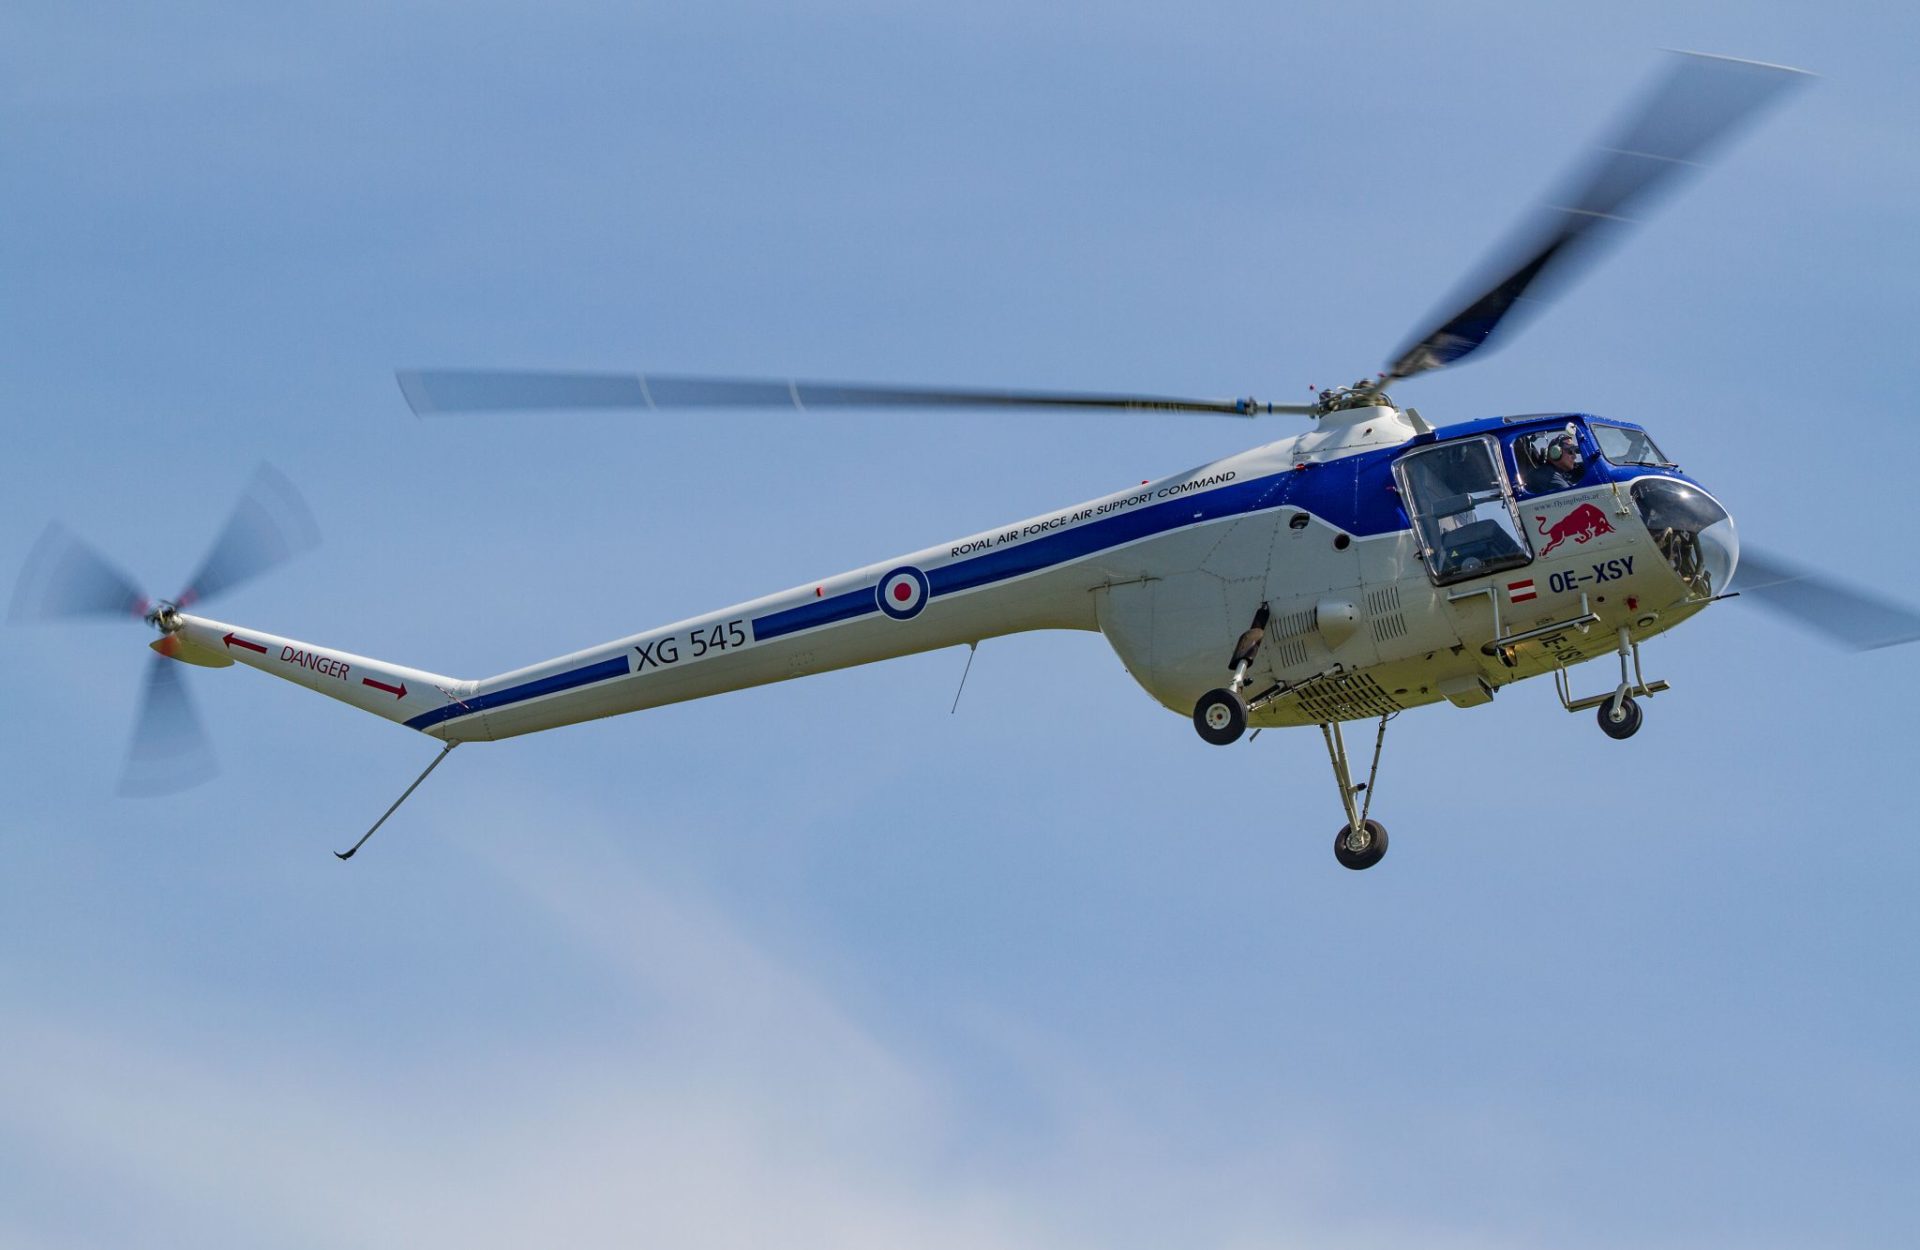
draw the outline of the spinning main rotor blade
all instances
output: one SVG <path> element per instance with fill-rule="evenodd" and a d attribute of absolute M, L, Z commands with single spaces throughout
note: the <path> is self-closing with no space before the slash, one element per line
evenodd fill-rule
<path fill-rule="evenodd" d="M 8 614 L 10 621 L 19 622 L 81 616 L 141 616 L 149 600 L 128 575 L 90 546 L 56 523 L 49 525 L 30 553 L 17 586 Z"/>
<path fill-rule="evenodd" d="M 1569 180 L 1564 192 L 1517 231 L 1487 266 L 1487 278 L 1471 285 L 1463 307 L 1404 346 L 1385 374 L 1386 383 L 1450 365 L 1489 344 L 1497 328 L 1513 329 L 1525 304 L 1544 306 L 1550 294 L 1543 279 L 1561 280 L 1571 276 L 1576 262 L 1593 259 L 1600 241 L 1636 219 L 1660 191 L 1668 190 L 1787 89 L 1808 77 L 1802 70 L 1681 52 L 1670 73 L 1632 113 L 1594 159 Z"/>
<path fill-rule="evenodd" d="M 318 540 L 317 526 L 301 497 L 286 477 L 265 463 L 257 471 L 201 565 L 187 583 L 177 602 L 183 607 L 216 596 L 314 546 Z"/>
<path fill-rule="evenodd" d="M 1775 557 L 1743 546 L 1733 584 L 1740 595 L 1852 650 L 1869 650 L 1920 640 L 1920 613 L 1893 602 L 1825 578 Z"/>
<path fill-rule="evenodd" d="M 156 654 L 149 663 L 142 699 L 118 792 L 125 796 L 154 796 L 184 790 L 210 779 L 218 770 L 211 746 L 181 675 L 182 665 Z"/>
<path fill-rule="evenodd" d="M 1247 417 L 1269 414 L 1313 414 L 1314 406 L 1263 403 L 1252 399 L 1211 400 L 1138 395 L 981 389 L 948 389 L 897 385 L 663 375 L 497 370 L 416 370 L 396 374 L 404 396 L 416 416 L 458 412 L 559 409 L 603 409 L 792 408 L 797 410 L 878 408 L 1073 409 L 1199 413 Z"/>

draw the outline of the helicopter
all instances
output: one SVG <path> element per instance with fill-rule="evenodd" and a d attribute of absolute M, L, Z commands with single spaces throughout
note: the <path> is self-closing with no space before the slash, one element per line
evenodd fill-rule
<path fill-rule="evenodd" d="M 1062 628 L 1103 634 L 1137 684 L 1216 747 L 1266 728 L 1317 726 L 1328 754 L 1345 822 L 1334 837 L 1337 862 L 1358 871 L 1380 863 L 1389 837 L 1370 810 L 1388 723 L 1408 707 L 1485 705 L 1513 682 L 1549 675 L 1568 713 L 1593 712 L 1607 737 L 1624 740 L 1642 727 L 1643 703 L 1671 686 L 1643 673 L 1641 644 L 1740 593 L 1858 649 L 1920 640 L 1920 614 L 1742 546 L 1728 510 L 1637 423 L 1577 411 L 1498 416 L 1435 426 L 1386 389 L 1465 359 L 1512 330 L 1549 290 L 1806 75 L 1784 67 L 1684 52 L 1551 204 L 1516 230 L 1479 280 L 1369 378 L 1320 390 L 1312 403 L 644 374 L 428 369 L 400 372 L 399 389 L 415 416 L 487 411 L 626 409 L 1031 409 L 1307 417 L 1312 429 L 1180 473 L 481 680 L 457 679 L 205 617 L 190 609 L 283 561 L 313 541 L 312 520 L 287 479 L 263 468 L 183 593 L 156 601 L 87 544 L 54 527 L 30 556 L 10 613 L 15 620 L 93 614 L 131 614 L 159 632 L 125 788 L 150 790 L 188 782 L 198 726 L 174 664 L 254 667 L 440 740 L 434 760 L 341 859 L 350 859 L 455 748 L 1024 631 Z M 1366 779 L 1360 781 L 1342 727 L 1377 723 Z M 1573 668 L 1611 658 L 1618 677 L 1576 694 Z"/>

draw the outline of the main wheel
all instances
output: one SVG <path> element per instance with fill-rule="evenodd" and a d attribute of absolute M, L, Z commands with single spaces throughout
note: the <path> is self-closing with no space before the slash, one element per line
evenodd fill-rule
<path fill-rule="evenodd" d="M 1618 717 L 1614 716 L 1614 701 L 1609 699 L 1598 706 L 1598 722 L 1603 732 L 1613 739 L 1624 740 L 1634 735 L 1641 726 L 1643 717 L 1640 707 L 1629 695 L 1621 699 Z"/>
<path fill-rule="evenodd" d="M 1334 849 L 1337 860 L 1343 867 L 1357 871 L 1369 868 L 1380 862 L 1388 848 L 1388 833 L 1379 822 L 1369 819 L 1364 821 L 1360 829 L 1356 832 L 1351 825 L 1344 826 L 1336 836 Z"/>
<path fill-rule="evenodd" d="M 1238 694 L 1223 687 L 1207 692 L 1197 703 L 1193 715 L 1193 722 L 1200 736 L 1211 745 L 1230 745 L 1241 737 L 1247 725 L 1247 711 Z"/>

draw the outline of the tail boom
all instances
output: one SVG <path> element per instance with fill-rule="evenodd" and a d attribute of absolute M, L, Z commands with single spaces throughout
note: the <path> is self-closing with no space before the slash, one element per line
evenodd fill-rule
<path fill-rule="evenodd" d="M 459 705 L 475 684 L 244 627 L 182 613 L 172 615 L 174 627 L 155 649 L 176 659 L 211 667 L 238 662 L 404 725 L 440 709 Z M 429 726 L 415 726 L 436 737 L 446 736 Z"/>
<path fill-rule="evenodd" d="M 1051 587 L 1029 586 L 1014 604 L 990 592 L 932 604 L 925 613 L 903 622 L 876 610 L 846 619 L 811 620 L 814 605 L 830 609 L 835 581 L 860 587 L 845 596 L 875 602 L 875 573 L 871 570 L 708 614 L 473 683 L 457 699 L 408 721 L 411 726 L 450 740 L 495 740 L 972 642 L 1007 633 L 1040 628 L 1093 628 L 1091 598 L 1085 588 L 1061 578 Z M 777 632 L 791 620 L 791 632 Z"/>
<path fill-rule="evenodd" d="M 1203 533 L 1282 506 L 1293 448 L 1258 451 L 1032 519 L 477 681 L 457 680 L 171 610 L 161 623 L 177 659 L 206 664 L 243 663 L 448 742 L 495 740 L 1028 630 L 1099 628 L 1095 592 L 1105 587 L 1153 579 L 1171 559 L 1196 563 L 1220 539 Z"/>

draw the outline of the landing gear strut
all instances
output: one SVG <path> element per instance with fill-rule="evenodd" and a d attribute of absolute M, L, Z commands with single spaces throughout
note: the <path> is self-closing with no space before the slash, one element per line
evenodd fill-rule
<path fill-rule="evenodd" d="M 1233 677 L 1229 686 L 1208 691 L 1196 704 L 1192 720 L 1202 739 L 1213 745 L 1229 745 L 1238 740 L 1246 728 L 1248 709 L 1240 691 L 1247 683 L 1247 674 L 1258 654 L 1270 615 L 1269 604 L 1262 602 L 1249 627 L 1238 639 L 1228 665 Z"/>
<path fill-rule="evenodd" d="M 1367 782 L 1356 785 L 1352 782 L 1347 753 L 1339 721 L 1323 723 L 1321 727 L 1348 822 L 1336 836 L 1334 849 L 1338 863 L 1351 870 L 1364 870 L 1380 862 L 1388 848 L 1387 830 L 1381 824 L 1368 818 L 1373 786 L 1377 774 L 1387 724 L 1393 714 L 1380 717 Z"/>
<path fill-rule="evenodd" d="M 1640 729 L 1643 719 L 1642 711 L 1634 696 L 1649 697 L 1670 688 L 1666 681 L 1646 681 L 1641 672 L 1638 647 L 1626 627 L 1618 631 L 1617 651 L 1620 665 L 1620 681 L 1612 692 L 1579 699 L 1571 699 L 1568 679 L 1564 668 L 1555 670 L 1556 689 L 1564 707 L 1571 713 L 1596 708 L 1600 729 L 1611 738 L 1620 741 L 1631 737 Z"/>

